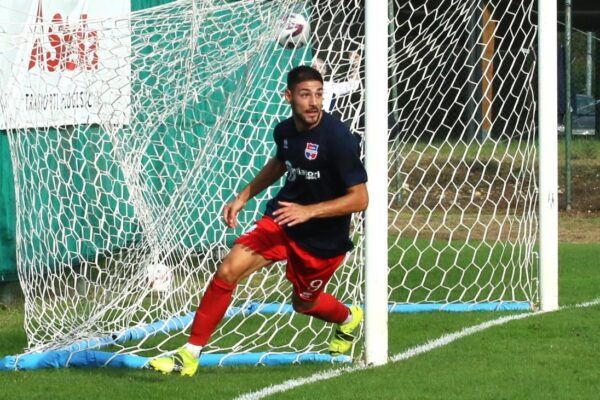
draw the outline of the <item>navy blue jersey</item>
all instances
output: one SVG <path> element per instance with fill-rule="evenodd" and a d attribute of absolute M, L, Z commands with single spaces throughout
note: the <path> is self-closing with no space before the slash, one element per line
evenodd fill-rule
<path fill-rule="evenodd" d="M 276 157 L 285 163 L 287 172 L 285 184 L 276 196 L 267 203 L 265 215 L 272 216 L 273 212 L 280 208 L 279 201 L 291 202 L 303 205 L 313 204 L 337 198 L 346 194 L 348 187 L 367 182 L 367 175 L 359 156 L 358 141 L 341 122 L 324 111 L 321 120 L 317 126 L 307 131 L 298 132 L 292 118 L 287 119 L 278 124 L 274 130 L 274 139 L 277 146 Z M 285 232 L 303 248 L 318 257 L 327 258 L 342 254 L 352 249 L 353 245 L 349 237 L 350 215 L 312 219 L 292 227 L 284 226 Z"/>

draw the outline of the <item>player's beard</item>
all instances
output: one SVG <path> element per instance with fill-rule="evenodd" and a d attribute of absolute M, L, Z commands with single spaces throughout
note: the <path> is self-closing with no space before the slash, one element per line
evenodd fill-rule
<path fill-rule="evenodd" d="M 297 106 L 294 104 L 292 104 L 292 113 L 296 122 L 301 124 L 300 130 L 307 130 L 312 128 L 318 124 L 322 116 L 322 110 L 316 107 L 307 109 L 303 111 L 299 111 Z M 312 115 L 308 113 L 312 111 Z"/>

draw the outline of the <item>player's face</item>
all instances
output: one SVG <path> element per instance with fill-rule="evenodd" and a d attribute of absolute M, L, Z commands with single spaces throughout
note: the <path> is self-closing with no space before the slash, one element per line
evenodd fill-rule
<path fill-rule="evenodd" d="M 307 130 L 316 126 L 320 121 L 322 115 L 323 93 L 323 86 L 321 82 L 316 80 L 311 80 L 298 83 L 293 90 L 287 89 L 285 95 L 287 100 L 291 105 L 293 117 L 298 130 Z"/>

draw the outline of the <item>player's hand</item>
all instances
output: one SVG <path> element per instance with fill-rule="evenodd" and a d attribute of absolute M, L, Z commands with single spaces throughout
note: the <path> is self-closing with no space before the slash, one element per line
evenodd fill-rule
<path fill-rule="evenodd" d="M 360 52 L 356 51 L 353 51 L 348 53 L 348 57 L 350 62 L 352 66 L 356 67 L 360 65 L 362 57 L 361 56 Z"/>
<path fill-rule="evenodd" d="M 312 213 L 309 206 L 304 206 L 294 203 L 280 201 L 279 204 L 281 207 L 272 213 L 275 218 L 274 221 L 280 225 L 293 226 L 307 221 L 312 218 Z"/>
<path fill-rule="evenodd" d="M 235 200 L 225 206 L 223 213 L 223 217 L 226 224 L 231 228 L 236 228 L 238 223 L 237 218 L 237 214 L 238 216 L 240 210 L 245 206 L 245 202 L 237 198 Z"/>

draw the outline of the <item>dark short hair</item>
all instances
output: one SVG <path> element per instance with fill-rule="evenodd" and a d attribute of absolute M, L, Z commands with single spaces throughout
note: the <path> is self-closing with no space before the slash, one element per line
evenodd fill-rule
<path fill-rule="evenodd" d="M 287 78 L 287 89 L 293 90 L 295 86 L 299 83 L 306 81 L 318 81 L 323 83 L 323 78 L 320 72 L 310 66 L 306 66 L 302 65 L 294 68 L 289 71 Z"/>

